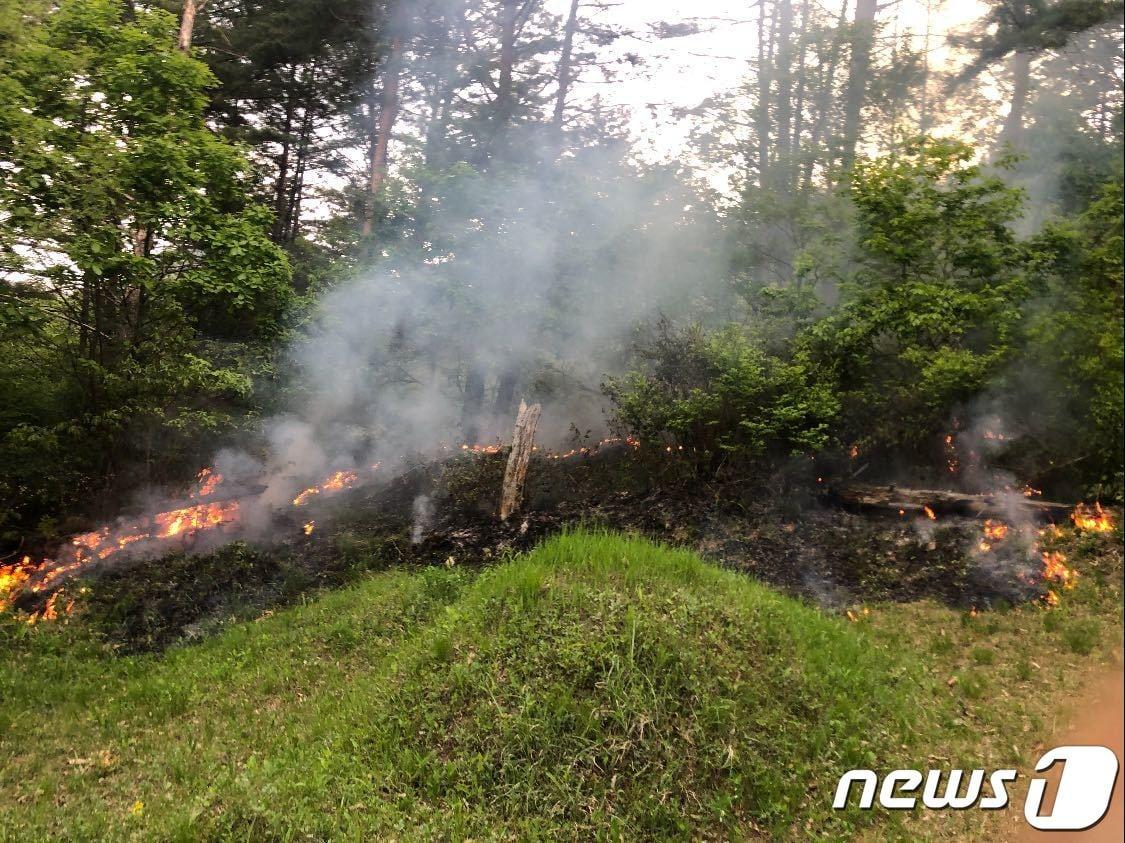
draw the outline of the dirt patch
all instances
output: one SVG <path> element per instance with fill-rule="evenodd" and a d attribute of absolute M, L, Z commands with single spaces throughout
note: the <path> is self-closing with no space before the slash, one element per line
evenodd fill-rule
<path fill-rule="evenodd" d="M 1119 770 L 1109 811 L 1103 820 L 1091 829 L 1080 832 L 1051 832 L 1035 830 L 1023 825 L 1018 841 L 1086 841 L 1086 843 L 1117 842 L 1125 838 L 1125 786 L 1120 766 L 1125 759 L 1125 672 L 1119 667 L 1109 673 L 1096 679 L 1074 704 L 1072 720 L 1044 748 L 1065 745 L 1100 745 L 1110 747 L 1118 757 Z M 1053 769 L 1047 776 L 1049 783 L 1043 812 L 1050 810 L 1060 774 Z"/>

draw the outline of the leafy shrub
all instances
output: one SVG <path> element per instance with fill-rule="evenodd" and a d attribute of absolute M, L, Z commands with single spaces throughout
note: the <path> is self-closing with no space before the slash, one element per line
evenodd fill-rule
<path fill-rule="evenodd" d="M 684 448 L 747 459 L 815 450 L 827 444 L 831 422 L 839 408 L 831 385 L 818 379 L 805 361 L 799 358 L 786 360 L 767 354 L 734 325 L 710 334 L 698 326 L 678 329 L 662 321 L 652 341 L 638 344 L 637 352 L 646 367 L 621 378 L 610 378 L 603 388 L 616 407 L 616 420 L 622 428 L 648 441 L 669 437 Z"/>

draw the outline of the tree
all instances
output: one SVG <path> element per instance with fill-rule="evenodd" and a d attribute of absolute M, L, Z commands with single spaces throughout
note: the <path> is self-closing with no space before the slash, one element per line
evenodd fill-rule
<path fill-rule="evenodd" d="M 177 49 L 175 17 L 161 11 L 129 10 L 118 0 L 68 0 L 53 8 L 25 39 L 4 49 L 0 78 L 0 315 L 7 353 L 38 366 L 43 399 L 6 418 L 0 432 L 0 455 L 7 477 L 3 505 L 28 519 L 47 501 L 71 503 L 89 494 L 95 481 L 111 486 L 169 478 L 195 460 L 193 449 L 226 424 L 251 387 L 246 374 L 208 358 L 208 341 L 274 335 L 290 292 L 286 257 L 268 240 L 269 212 L 247 201 L 247 166 L 239 151 L 209 129 L 205 121 L 206 90 L 216 81 L 205 66 Z M 17 458 L 30 451 L 57 456 L 59 465 L 74 467 L 63 486 L 53 473 L 35 478 L 40 461 Z M 164 452 L 159 466 L 151 459 L 158 447 Z"/>
<path fill-rule="evenodd" d="M 1123 288 L 1123 229 L 1122 181 L 1119 176 L 1104 183 L 1099 196 L 1080 216 L 1052 223 L 1032 242 L 1036 255 L 1035 290 L 1037 302 L 1026 325 L 1027 351 L 1025 361 L 1008 376 L 1007 390 L 1027 436 L 1018 445 L 1015 460 L 1027 475 L 1042 484 L 1069 482 L 1073 493 L 1120 501 L 1125 491 L 1125 446 L 1120 435 L 1125 424 L 1125 386 L 1122 375 L 1125 364 L 1125 292 Z"/>
<path fill-rule="evenodd" d="M 198 13 L 202 11 L 209 0 L 184 0 L 178 37 L 177 45 L 181 52 L 188 53 L 191 49 L 196 17 Z"/>
<path fill-rule="evenodd" d="M 1027 296 L 1026 251 L 1009 228 L 1022 211 L 1022 193 L 972 163 L 973 148 L 956 141 L 919 137 L 893 157 L 858 160 L 848 189 L 857 214 L 856 268 L 844 282 L 841 306 L 809 329 L 800 339 L 814 361 L 840 378 L 844 441 L 863 441 L 865 453 L 895 450 L 923 457 L 949 428 L 954 411 L 979 395 L 1013 356 L 1022 300 Z"/>
<path fill-rule="evenodd" d="M 1117 0 L 1028 0 L 1024 3 L 1007 0 L 991 0 L 988 13 L 974 27 L 954 39 L 954 43 L 970 50 L 973 55 L 972 60 L 953 82 L 959 84 L 976 77 L 992 64 L 1010 57 L 1009 65 L 1012 81 L 1009 109 L 997 144 L 1019 145 L 1022 141 L 1024 116 L 1031 87 L 1031 67 L 1033 58 L 1045 51 L 1060 49 L 1076 34 L 1086 31 L 1120 15 L 1125 4 Z"/>
<path fill-rule="evenodd" d="M 875 36 L 875 22 L 878 5 L 876 0 L 857 0 L 850 43 L 850 59 L 844 117 L 842 144 L 842 162 L 846 170 L 851 167 L 855 157 L 856 146 L 859 139 L 861 115 L 871 71 L 871 57 Z"/>
<path fill-rule="evenodd" d="M 275 218 L 271 234 L 276 243 L 291 244 L 301 235 L 303 209 L 312 184 L 324 181 L 325 175 L 351 177 L 350 150 L 356 147 L 372 148 L 377 135 L 373 89 L 380 66 L 386 67 L 388 14 L 384 4 L 353 0 L 332 0 L 327 5 L 319 0 L 210 0 L 207 17 L 197 25 L 196 54 L 207 62 L 218 79 L 208 110 L 229 136 L 249 145 L 263 179 L 258 198 L 272 206 Z M 364 186 L 370 182 L 370 166 L 363 168 Z"/>

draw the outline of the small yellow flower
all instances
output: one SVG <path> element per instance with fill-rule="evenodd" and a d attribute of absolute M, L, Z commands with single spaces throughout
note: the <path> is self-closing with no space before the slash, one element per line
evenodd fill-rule
<path fill-rule="evenodd" d="M 144 807 L 144 803 L 140 800 L 136 800 L 130 809 L 130 814 L 134 816 L 139 816 L 143 813 Z"/>

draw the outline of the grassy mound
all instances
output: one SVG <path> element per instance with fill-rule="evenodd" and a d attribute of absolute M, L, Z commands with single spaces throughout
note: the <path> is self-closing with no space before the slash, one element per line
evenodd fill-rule
<path fill-rule="evenodd" d="M 851 626 L 682 552 L 614 535 L 572 532 L 472 580 L 454 569 L 378 574 L 354 587 L 226 632 L 198 646 L 172 649 L 163 656 L 111 656 L 62 634 L 30 636 L 9 628 L 13 645 L 2 663 L 4 791 L 17 796 L 0 809 L 0 830 L 16 836 L 278 836 L 407 835 L 588 837 L 597 832 L 646 837 L 795 832 L 806 824 L 840 830 L 863 818 L 830 811 L 831 790 L 841 770 L 889 761 L 910 731 L 919 684 L 899 660 Z"/>
<path fill-rule="evenodd" d="M 1060 699 L 1120 649 L 1121 535 L 1071 536 L 1068 552 L 1082 574 L 1056 610 L 1026 604 L 989 612 L 963 612 L 931 602 L 876 605 L 847 619 L 830 616 L 686 552 L 606 533 L 576 532 L 558 536 L 532 552 L 478 573 L 456 567 L 401 569 L 367 576 L 354 585 L 159 654 L 124 653 L 80 623 L 34 628 L 0 619 L 0 839 L 500 839 L 849 838 L 865 823 L 877 822 L 879 836 L 942 837 L 951 829 L 972 836 L 981 816 L 831 811 L 838 774 L 851 767 L 915 767 L 937 757 L 944 766 L 1027 767 L 1036 744 L 1055 731 Z"/>

